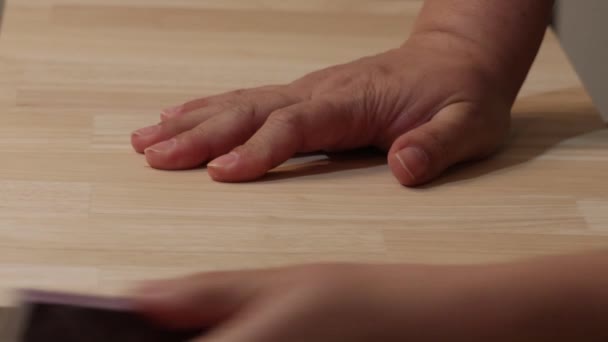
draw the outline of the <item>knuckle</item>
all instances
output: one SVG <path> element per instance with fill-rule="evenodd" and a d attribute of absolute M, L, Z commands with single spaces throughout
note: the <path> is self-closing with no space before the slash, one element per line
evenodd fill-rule
<path fill-rule="evenodd" d="M 167 135 L 171 135 L 181 130 L 182 122 L 182 120 L 167 120 L 159 123 L 159 130 L 161 134 Z"/>
<path fill-rule="evenodd" d="M 324 94 L 327 90 L 335 91 L 339 91 L 350 88 L 359 81 L 361 76 L 357 75 L 354 75 L 349 72 L 344 72 L 336 75 L 330 78 L 325 82 L 324 87 L 320 88 L 323 90 L 318 95 Z"/>
<path fill-rule="evenodd" d="M 208 132 L 208 128 L 207 130 L 208 125 L 202 124 L 198 124 L 189 131 L 185 132 L 184 131 L 184 134 L 179 135 L 184 138 L 184 139 L 200 137 L 205 137 Z"/>
<path fill-rule="evenodd" d="M 319 98 L 327 97 L 328 94 L 331 94 L 346 98 L 358 98 L 365 94 L 362 91 L 370 85 L 371 79 L 368 74 L 354 74 L 350 73 L 344 73 L 328 79 L 313 90 L 313 97 L 315 100 Z"/>
<path fill-rule="evenodd" d="M 283 129 L 286 129 L 292 131 L 297 131 L 301 127 L 303 122 L 301 114 L 292 110 L 288 108 L 284 108 L 275 111 L 269 115 L 268 120 L 270 124 L 278 126 Z"/>
<path fill-rule="evenodd" d="M 248 115 L 249 116 L 255 116 L 256 112 L 256 106 L 254 102 L 250 100 L 245 96 L 236 96 L 224 102 L 224 111 L 236 113 L 237 115 L 242 116 Z"/>
<path fill-rule="evenodd" d="M 301 102 L 307 98 L 307 92 L 303 89 L 299 89 L 289 85 L 284 86 L 276 86 L 260 88 L 247 94 L 246 96 L 251 103 L 273 103 L 272 107 L 288 106 L 294 103 Z M 268 109 L 268 105 L 261 107 Z"/>
<path fill-rule="evenodd" d="M 427 129 L 428 130 L 421 130 L 417 133 L 420 135 L 420 139 L 426 144 L 423 145 L 428 146 L 429 150 L 428 152 L 431 154 L 431 163 L 434 163 L 434 161 L 446 161 L 450 156 L 447 151 L 448 151 L 448 147 L 445 142 L 437 133 Z"/>
<path fill-rule="evenodd" d="M 241 113 L 250 113 L 254 111 L 255 109 L 255 105 L 250 100 L 245 97 L 239 96 L 239 97 L 235 99 L 232 103 L 232 105 L 233 109 Z"/>

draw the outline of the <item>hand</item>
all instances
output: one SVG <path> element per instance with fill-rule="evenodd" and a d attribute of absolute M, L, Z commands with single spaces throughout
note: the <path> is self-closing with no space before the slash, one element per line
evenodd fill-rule
<path fill-rule="evenodd" d="M 553 256 L 493 265 L 423 265 L 407 264 L 379 265 L 333 264 L 297 266 L 273 269 L 208 273 L 170 280 L 149 283 L 137 292 L 134 298 L 135 308 L 164 325 L 186 329 L 212 328 L 198 342 L 340 342 L 465 341 L 469 342 L 546 341 L 608 341 L 606 326 L 608 314 L 608 277 L 604 276 L 608 261 L 608 254 L 604 251 L 575 255 Z"/>
<path fill-rule="evenodd" d="M 137 152 L 144 153 L 151 167 L 162 169 L 187 169 L 207 163 L 208 171 L 214 180 L 231 182 L 254 180 L 299 152 L 338 151 L 373 145 L 388 152 L 388 162 L 393 173 L 400 183 L 410 186 L 428 182 L 455 163 L 488 156 L 501 144 L 508 130 L 512 95 L 500 88 L 502 80 L 496 78 L 480 50 L 453 37 L 415 35 L 400 48 L 378 55 L 312 73 L 290 84 L 240 90 L 196 100 L 162 112 L 160 124 L 140 129 L 132 134 L 132 144 Z"/>
<path fill-rule="evenodd" d="M 361 265 L 312 265 L 269 270 L 209 273 L 173 280 L 150 283 L 139 291 L 136 297 L 139 309 L 161 323 L 178 328 L 189 328 L 213 327 L 208 333 L 200 337 L 200 342 L 336 342 L 446 341 L 451 340 L 483 341 L 484 331 L 475 327 L 477 323 L 484 320 L 476 310 L 480 307 L 473 299 L 484 298 L 470 280 L 478 274 L 473 267 L 459 267 L 404 265 L 381 266 Z"/>

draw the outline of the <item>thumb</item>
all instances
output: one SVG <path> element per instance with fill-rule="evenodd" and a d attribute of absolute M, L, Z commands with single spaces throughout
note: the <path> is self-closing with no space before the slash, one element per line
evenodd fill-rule
<path fill-rule="evenodd" d="M 398 137 L 393 144 L 388 155 L 389 165 L 394 175 L 400 183 L 406 186 L 416 186 L 433 180 L 448 168 L 456 163 L 486 157 L 495 151 L 505 138 L 509 125 L 509 116 L 503 112 L 489 113 L 480 113 L 472 109 L 471 103 L 458 103 L 446 107 L 438 113 L 428 122 Z"/>

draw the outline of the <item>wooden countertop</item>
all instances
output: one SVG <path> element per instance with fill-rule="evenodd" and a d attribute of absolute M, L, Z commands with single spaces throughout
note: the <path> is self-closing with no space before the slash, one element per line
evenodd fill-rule
<path fill-rule="evenodd" d="M 10 289 L 24 286 L 114 294 L 137 280 L 197 271 L 319 261 L 430 262 L 487 262 L 527 256 L 608 247 L 608 133 L 551 32 L 548 36 L 514 111 L 512 139 L 502 152 L 490 160 L 459 167 L 432 184 L 418 189 L 403 188 L 395 182 L 382 156 L 366 153 L 300 158 L 261 181 L 247 184 L 221 184 L 210 181 L 204 169 L 181 172 L 164 172 L 151 169 L 129 146 L 129 131 L 157 120 L 160 109 L 192 98 L 238 88 L 289 81 L 309 71 L 394 47 L 405 38 L 421 1 L 317 0 L 313 1 L 89 0 L 9 0 L 0 43 L 0 290 L 4 302 Z"/>

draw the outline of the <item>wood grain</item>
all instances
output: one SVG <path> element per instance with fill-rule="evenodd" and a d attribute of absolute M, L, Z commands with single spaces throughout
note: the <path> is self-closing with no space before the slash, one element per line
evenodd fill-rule
<path fill-rule="evenodd" d="M 210 182 L 204 169 L 181 172 L 164 172 L 151 169 L 129 146 L 129 131 L 157 120 L 160 109 L 192 98 L 238 88 L 285 82 L 312 70 L 395 47 L 406 37 L 421 1 L 357 0 L 326 1 L 79 0 L 9 0 L 0 45 L 0 284 L 3 303 L 11 288 L 24 286 L 114 294 L 138 280 L 212 269 L 256 267 L 319 261 L 426 262 L 438 263 L 483 262 L 608 247 L 608 133 L 553 35 L 548 33 L 540 54 L 514 110 L 512 138 L 495 158 L 455 168 L 434 183 L 418 189 L 403 189 L 393 179 L 382 155 L 367 152 L 298 158 L 261 181 L 247 184 L 221 184 Z"/>

